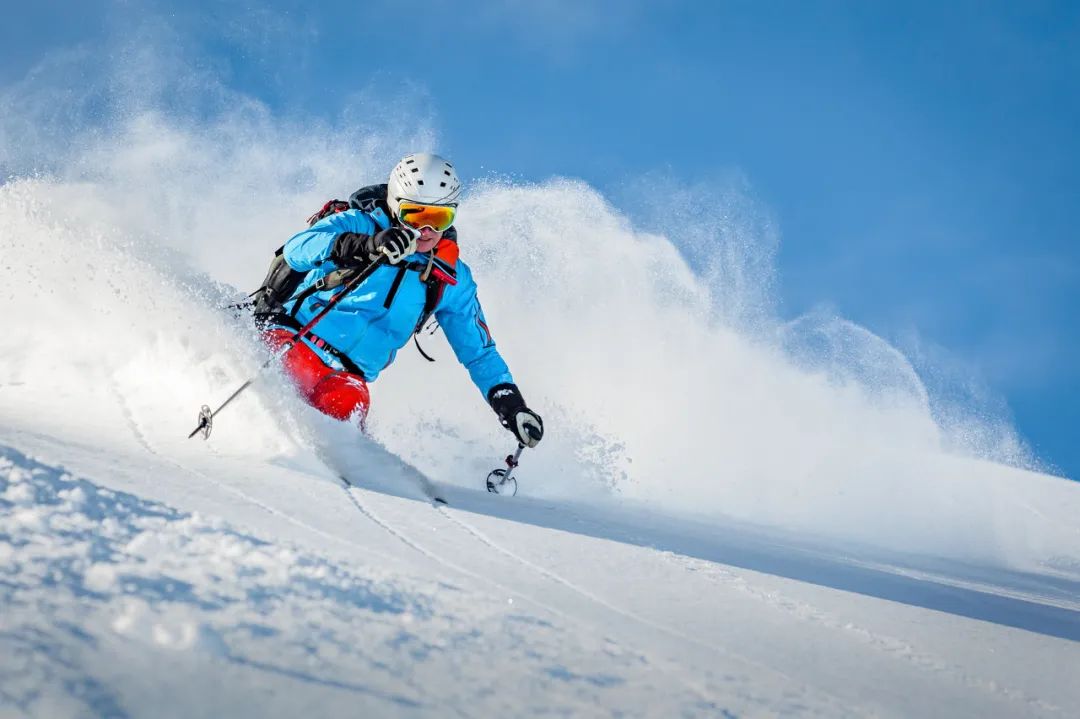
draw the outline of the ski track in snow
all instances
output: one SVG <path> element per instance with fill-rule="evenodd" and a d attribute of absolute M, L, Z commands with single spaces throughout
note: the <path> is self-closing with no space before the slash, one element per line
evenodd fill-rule
<path fill-rule="evenodd" d="M 108 569 L 96 570 L 91 566 L 71 574 L 72 586 L 78 595 L 83 591 L 78 587 L 94 585 L 100 598 L 108 597 L 102 591 L 115 587 L 125 592 L 135 591 L 138 598 L 131 600 L 134 614 L 128 620 L 125 613 L 130 611 L 121 607 L 121 616 L 110 620 L 115 631 L 121 632 L 122 636 L 134 631 L 136 637 L 151 644 L 165 642 L 185 650 L 195 650 L 219 657 L 233 666 L 245 667 L 264 674 L 270 674 L 317 687 L 338 690 L 353 695 L 359 693 L 389 704 L 401 710 L 415 710 L 440 716 L 449 714 L 476 715 L 464 708 L 469 703 L 457 704 L 444 702 L 441 695 L 432 695 L 422 684 L 418 684 L 407 672 L 396 677 L 395 682 L 402 688 L 393 692 L 335 677 L 324 667 L 317 672 L 302 670 L 295 665 L 267 659 L 264 651 L 262 656 L 249 656 L 230 648 L 237 640 L 237 632 L 244 632 L 244 621 L 231 627 L 220 619 L 200 620 L 187 618 L 188 611 L 174 617 L 178 610 L 167 609 L 176 601 L 167 597 L 156 600 L 149 597 L 142 599 L 147 588 L 152 585 L 191 587 L 183 591 L 205 593 L 208 587 L 207 582 L 185 582 L 181 579 L 169 579 L 167 574 L 147 585 L 142 581 L 128 588 L 120 571 Z M 122 502 L 137 508 L 135 524 L 127 525 L 122 523 L 118 526 L 124 537 L 134 536 L 138 543 L 152 542 L 151 547 L 170 542 L 171 536 L 183 546 L 188 546 L 189 525 L 200 531 L 205 530 L 208 541 L 217 542 L 219 524 L 204 525 L 204 520 L 197 517 L 188 518 L 165 508 L 157 509 L 154 505 L 146 504 L 148 510 L 137 509 L 145 504 L 133 496 L 99 489 L 82 480 L 75 480 L 57 471 L 43 467 L 29 470 L 32 476 L 56 482 L 61 488 L 55 494 L 62 497 L 70 491 L 62 487 L 69 483 L 76 483 L 80 491 L 92 499 L 99 496 L 108 500 L 104 506 L 111 506 L 111 497 L 120 497 Z M 17 686 L 47 686 L 60 682 L 70 685 L 74 682 L 90 687 L 74 698 L 82 702 L 89 702 L 92 713 L 105 716 L 125 716 L 125 712 L 120 709 L 121 699 L 118 695 L 106 700 L 87 695 L 95 685 L 107 686 L 109 682 L 100 682 L 93 678 L 94 671 L 80 679 L 69 674 L 82 662 L 74 660 L 63 662 L 58 670 L 46 668 L 44 673 L 28 678 L 25 672 L 6 670 L 0 661 L 0 677 L 7 677 L 1 684 L 7 687 L 13 677 Z M 22 707 L 26 714 L 41 714 L 36 691 L 32 688 L 17 696 L 6 691 L 5 696 L 11 706 Z M 63 649 L 62 642 L 54 649 L 46 651 L 44 643 L 33 643 L 28 654 L 25 650 L 22 655 L 32 672 L 46 656 L 56 657 Z M 356 646 L 339 643 L 326 629 L 313 624 L 317 641 L 326 643 L 322 650 L 334 653 L 336 647 L 356 655 Z M 27 499 L 25 491 L 17 487 L 25 485 L 22 475 L 13 475 L 11 479 L 17 488 L 8 492 L 11 499 L 25 503 Z M 551 670 L 555 679 L 563 681 L 572 681 L 575 674 L 555 664 Z M 578 678 L 596 683 L 597 688 L 617 686 L 616 679 L 599 676 L 593 679 L 586 676 Z M 83 516 L 82 525 L 87 527 L 85 513 L 78 509 L 86 501 L 80 500 L 70 506 L 64 505 L 64 511 L 76 517 Z M 19 587 L 19 591 L 33 593 L 32 575 L 23 564 L 20 574 L 32 582 Z M 159 514 L 166 518 L 147 527 L 140 517 L 146 514 Z M 41 608 L 23 617 L 24 621 L 36 621 L 36 617 L 49 617 L 50 613 Z M 235 535 L 247 546 L 273 548 L 260 541 Z M 316 568 L 315 578 L 325 571 L 338 572 L 319 560 L 314 560 Z M 47 553 L 39 556 L 45 571 L 57 561 Z M 54 512 L 47 518 L 54 530 L 60 526 L 59 513 Z M 16 642 L 26 646 L 27 640 L 2 634 L 6 643 Z M 129 559 L 118 565 L 134 571 L 142 559 L 133 564 Z M 275 592 L 267 593 L 259 590 L 258 594 L 276 603 Z M 55 544 L 55 549 L 78 548 L 70 542 Z M 383 666 L 383 662 L 370 655 L 368 660 L 375 668 Z M 212 547 L 199 545 L 198 550 L 214 557 Z M 175 549 L 168 555 L 185 562 L 187 555 L 181 552 L 177 557 Z M 243 564 L 238 564 L 236 574 L 238 578 L 247 574 Z M 369 620 L 358 623 L 369 633 L 372 628 Z M 20 636 L 29 637 L 35 630 L 29 626 Z M 47 541 L 31 540 L 30 544 L 50 545 Z M 358 580 L 350 580 L 346 578 L 345 586 L 355 586 Z M 68 708 L 60 711 L 58 715 L 76 714 Z M 20 615 L 9 615 L 8 620 L 18 622 Z M 173 521 L 181 521 L 175 533 L 172 529 Z M 246 565 L 248 555 L 246 550 L 240 556 Z M 530 651 L 543 650 L 541 645 L 534 644 Z M 263 622 L 269 628 L 276 625 L 264 618 Z M 289 715 L 283 709 L 270 713 Z M 104 553 L 111 556 L 117 554 L 114 549 Z M 263 563 L 267 569 L 273 568 L 273 563 Z M 62 626 L 63 622 L 52 621 L 53 626 Z M 27 555 L 23 561 L 31 561 L 35 558 Z M 214 579 L 208 586 L 212 588 L 218 580 Z M 287 584 L 274 584 L 284 590 Z M 365 640 L 362 646 L 370 646 L 370 640 Z M 101 639 L 93 638 L 89 640 L 97 644 Z M 214 610 L 214 616 L 220 615 L 220 610 Z M 15 521 L 23 523 L 18 514 Z M 55 611 L 64 610 L 62 604 Z M 385 715 L 385 707 L 378 714 Z M 377 516 L 371 519 L 378 523 Z M 288 593 L 280 598 L 288 598 Z M 465 636 L 470 635 L 466 628 Z M 24 470 L 14 469 L 16 473 Z M 385 531 L 386 525 L 380 525 Z M 398 533 L 397 539 L 403 539 Z M 16 600 L 15 605 L 22 603 Z"/>
<path fill-rule="evenodd" d="M 149 453 L 188 474 L 211 484 L 268 513 L 315 535 L 346 546 L 354 550 L 370 553 L 370 548 L 308 524 L 259 500 L 228 484 L 213 478 L 204 472 L 187 467 L 180 463 L 160 455 L 151 445 L 139 426 L 122 392 L 114 384 L 114 395 L 132 434 L 140 445 Z M 479 577 L 434 555 L 395 530 L 362 505 L 354 495 L 346 480 L 342 479 L 347 484 L 344 488 L 349 499 L 363 517 L 374 523 L 414 550 L 460 573 L 470 576 Z M 451 711 L 459 716 L 466 716 L 456 707 L 450 707 Z M 419 692 L 420 687 L 412 687 Z M 257 664 L 251 663 L 258 668 Z"/>
<path fill-rule="evenodd" d="M 623 617 L 669 635 L 678 640 L 696 644 L 708 651 L 728 656 L 755 667 L 778 674 L 788 682 L 792 679 L 772 668 L 761 666 L 736 654 L 703 644 L 661 625 L 623 610 L 576 586 L 553 572 L 537 566 L 498 546 L 473 527 L 450 514 L 445 507 L 435 503 L 436 490 L 428 480 L 420 476 L 420 488 L 443 517 L 459 526 L 486 546 L 550 580 L 560 584 L 593 602 Z M 361 515 L 408 547 L 440 565 L 460 574 L 519 596 L 533 604 L 565 620 L 574 622 L 586 629 L 588 624 L 547 603 L 522 593 L 520 589 L 516 589 L 471 571 L 426 548 L 378 516 L 376 512 L 360 500 L 355 489 L 345 477 L 339 477 L 346 495 Z M 140 427 L 120 388 L 114 383 L 113 388 L 122 416 L 136 441 L 145 451 L 188 474 L 210 483 L 267 512 L 315 534 L 365 551 L 369 549 L 302 522 L 219 480 L 161 455 L 152 445 Z M 690 681 L 683 670 L 653 657 L 649 663 L 658 668 L 674 681 L 687 687 L 706 705 L 715 706 L 716 694 L 705 687 Z M 637 649 L 644 657 L 648 654 Z M 842 705 L 837 702 L 836 710 Z M 723 714 L 726 710 L 716 709 Z"/>
<path fill-rule="evenodd" d="M 990 692 L 1029 708 L 1061 715 L 1061 708 L 1020 691 L 983 678 L 973 676 L 962 668 L 918 649 L 908 642 L 875 632 L 847 621 L 843 621 L 806 602 L 786 597 L 782 593 L 757 587 L 744 574 L 717 564 L 664 551 L 662 555 L 689 571 L 693 571 L 750 596 L 772 609 L 808 622 L 815 622 L 849 636 L 892 657 L 909 663 L 933 675 L 946 675 L 972 688 Z M 440 505 L 438 511 L 477 539 L 482 544 L 554 582 L 560 584 L 618 615 L 665 633 L 685 643 L 696 645 L 719 655 L 729 657 L 758 669 L 776 674 L 793 683 L 798 682 L 775 667 L 767 666 L 727 649 L 705 643 L 665 625 L 650 620 L 618 606 L 577 585 L 550 569 L 535 564 L 504 547 L 458 516 L 459 512 Z M 873 713 L 868 707 L 854 707 L 849 704 L 846 708 L 865 715 Z M 843 705 L 840 698 L 833 696 L 839 705 Z"/>
<path fill-rule="evenodd" d="M 710 562 L 667 552 L 657 552 L 663 560 L 754 598 L 769 610 L 790 615 L 806 623 L 817 623 L 924 671 L 929 676 L 948 677 L 978 691 L 991 693 L 1040 715 L 1068 715 L 1061 708 L 1020 691 L 980 677 L 917 648 L 914 644 L 854 624 L 806 602 L 755 585 L 743 572 Z M 701 641 L 675 628 L 641 615 L 506 547 L 464 518 L 464 510 L 422 502 L 416 505 L 417 511 L 439 517 L 473 539 L 482 552 L 498 556 L 546 582 L 559 585 L 609 613 L 665 635 L 680 645 L 693 645 L 717 657 L 749 667 L 753 675 L 771 674 L 779 677 L 788 687 L 799 686 L 799 696 L 786 698 L 787 706 L 818 707 L 810 712 L 838 715 L 850 712 L 865 715 L 875 710 L 809 687 L 775 667 Z M 342 484 L 341 488 L 355 506 L 357 518 L 371 523 L 407 548 L 446 569 L 521 598 L 545 612 L 578 627 L 577 631 L 589 631 L 589 621 L 575 607 L 539 599 L 536 594 L 449 560 L 425 540 L 415 540 L 410 531 L 387 520 L 363 500 L 367 497 L 378 498 L 380 494 Z M 655 656 L 655 651 L 641 644 L 639 632 L 614 632 L 623 638 L 615 640 L 641 654 L 646 664 L 665 675 L 665 684 L 682 684 L 695 695 L 700 706 L 714 706 L 714 710 L 702 712 L 719 714 L 722 710 L 714 705 L 719 696 L 737 696 L 748 706 L 764 706 L 765 698 L 745 691 L 752 684 L 747 675 L 733 677 L 728 670 L 724 678 L 734 686 L 717 688 L 694 681 L 681 668 Z M 139 448 L 188 477 L 216 487 L 267 514 L 290 523 L 306 532 L 369 556 L 373 548 L 311 525 L 223 481 L 154 452 L 147 442 L 138 442 Z M 372 693 L 400 706 L 432 706 L 432 699 L 424 687 L 406 678 L 399 682 L 408 693 L 386 694 Z M 292 676 L 294 669 L 220 650 L 218 654 L 235 665 L 244 665 L 261 672 Z M 325 686 L 353 692 L 348 682 L 309 676 L 305 681 L 324 681 Z M 440 704 L 442 713 L 468 714 L 455 705 Z M 806 701 L 816 695 L 819 701 Z M 829 699 L 823 706 L 820 699 Z"/>
<path fill-rule="evenodd" d="M 364 505 L 358 498 L 354 489 L 346 484 L 346 491 L 350 499 L 362 515 L 411 549 L 440 564 L 459 573 L 495 587 L 505 592 L 516 595 L 536 606 L 567 621 L 573 621 L 585 629 L 588 625 L 547 602 L 525 593 L 520 589 L 499 582 L 493 578 L 472 572 L 424 547 L 380 517 L 370 508 Z M 703 701 L 711 704 L 715 701 L 708 690 L 687 680 L 684 674 L 675 669 L 664 667 L 663 672 L 690 689 Z M 461 522 L 449 515 L 445 507 L 439 506 L 437 510 L 440 514 L 464 528 L 479 539 L 486 546 L 512 558 L 520 559 L 493 544 Z M 568 587 L 627 618 L 635 618 L 614 608 L 602 601 L 592 597 L 552 574 L 523 562 L 527 566 L 539 570 L 543 575 Z"/>
<path fill-rule="evenodd" d="M 427 549 L 379 517 L 374 510 L 362 503 L 350 482 L 345 477 L 340 477 L 345 494 L 361 516 L 372 522 L 411 549 L 431 560 L 462 575 L 496 586 L 500 589 L 520 595 L 520 591 L 473 572 Z M 209 482 L 272 515 L 279 517 L 315 534 L 366 551 L 370 551 L 361 545 L 351 542 L 300 521 L 223 482 L 167 458 L 162 458 L 169 464 L 204 481 Z M 562 584 L 595 602 L 626 617 L 664 631 L 664 628 L 616 608 L 588 593 L 583 591 L 551 572 L 534 566 L 517 556 L 497 546 L 472 527 L 450 515 L 444 507 L 438 506 L 440 514 L 463 528 L 484 544 L 542 574 L 552 580 Z M 140 428 L 119 387 L 114 384 L 114 395 L 131 432 L 141 447 L 154 456 L 161 458 L 159 453 L 153 448 Z M 534 598 L 525 597 L 528 601 L 565 619 L 571 619 L 565 613 Z M 420 488 L 434 502 L 435 489 L 426 481 Z M 702 699 L 709 700 L 706 692 L 681 678 L 682 682 L 697 692 Z"/>
<path fill-rule="evenodd" d="M 961 667 L 944 661 L 938 657 L 920 650 L 909 642 L 877 632 L 841 619 L 807 602 L 786 596 L 781 592 L 756 586 L 745 576 L 729 568 L 693 558 L 685 557 L 666 552 L 672 562 L 700 575 L 750 596 L 772 609 L 795 617 L 806 622 L 819 624 L 851 637 L 860 642 L 936 676 L 944 674 L 972 688 L 988 691 L 1024 705 L 1029 709 L 1062 714 L 1061 708 L 1020 691 L 1001 685 L 997 682 L 973 676 Z"/>
<path fill-rule="evenodd" d="M 398 530 L 382 519 L 372 509 L 368 507 L 360 500 L 347 480 L 342 479 L 343 487 L 348 498 L 352 504 L 358 511 L 362 517 L 373 523 L 409 548 L 417 552 L 427 558 L 463 575 L 479 579 L 484 578 L 439 556 L 413 541 L 405 534 Z"/>
<path fill-rule="evenodd" d="M 156 457 L 161 457 L 151 444 L 147 437 L 138 424 L 131 408 L 125 397 L 122 389 L 113 375 L 109 379 L 110 394 L 115 400 L 124 421 L 137 443 L 148 453 Z M 182 469 L 179 464 L 164 458 L 169 463 Z"/>
<path fill-rule="evenodd" d="M 445 507 L 437 507 L 440 513 L 474 537 L 483 545 L 553 582 L 562 585 L 590 601 L 624 618 L 670 636 L 678 641 L 691 645 L 695 645 L 710 653 L 733 659 L 750 667 L 774 674 L 796 686 L 800 683 L 776 668 L 767 666 L 727 649 L 705 643 L 662 624 L 658 623 L 619 607 L 587 590 L 578 586 L 551 570 L 533 563 L 509 550 L 487 537 L 478 529 L 461 519 L 451 510 Z M 704 697 L 711 693 L 706 687 L 693 686 L 694 690 Z M 838 697 L 831 696 L 837 703 L 837 709 L 844 704 Z M 676 676 L 682 676 L 677 667 L 671 670 Z M 809 692 L 809 688 L 802 686 L 801 691 Z M 856 709 L 849 706 L 848 710 Z"/>
<path fill-rule="evenodd" d="M 816 623 L 834 630 L 897 660 L 910 664 L 932 676 L 945 676 L 968 687 L 993 694 L 1021 705 L 1028 710 L 1049 714 L 1062 715 L 1061 708 L 1016 689 L 973 675 L 958 665 L 949 663 L 932 654 L 918 649 L 913 644 L 834 617 L 829 613 L 806 602 L 787 597 L 780 593 L 756 587 L 745 577 L 732 570 L 710 562 L 663 552 L 666 557 L 689 571 L 698 572 L 747 595 L 773 610 L 796 617 L 801 621 Z M 720 656 L 730 658 L 759 670 L 775 674 L 794 684 L 798 682 L 780 670 L 720 647 L 702 642 L 679 631 L 623 608 L 579 586 L 552 570 L 534 563 L 506 548 L 460 517 L 461 512 L 451 506 L 435 506 L 436 511 L 471 535 L 484 546 L 550 581 L 561 585 L 615 614 L 668 635 L 683 643 L 695 645 Z M 416 551 L 446 561 L 409 538 L 402 532 L 360 505 L 353 496 L 354 501 L 365 515 Z M 874 713 L 869 707 L 855 707 L 848 702 L 845 708 L 865 715 Z M 703 696 L 713 694 L 707 688 L 694 684 L 694 689 Z M 839 697 L 829 696 L 841 707 L 845 704 Z M 551 604 L 539 604 L 552 611 Z M 678 668 L 668 671 L 678 676 Z"/>
<path fill-rule="evenodd" d="M 113 382 L 113 396 L 115 396 L 123 417 L 137 443 L 148 453 L 169 465 L 189 475 L 211 484 L 268 513 L 300 528 L 337 543 L 341 543 L 353 548 L 368 551 L 365 547 L 301 521 L 286 512 L 281 511 L 238 489 L 225 482 L 216 479 L 202 471 L 190 468 L 179 462 L 161 454 L 153 447 L 139 426 L 129 405 L 117 385 Z M 210 444 L 207 451 L 214 452 L 214 448 Z"/>

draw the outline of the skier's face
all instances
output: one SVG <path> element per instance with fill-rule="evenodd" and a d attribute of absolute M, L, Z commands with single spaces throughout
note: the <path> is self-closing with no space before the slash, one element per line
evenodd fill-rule
<path fill-rule="evenodd" d="M 420 237 L 417 243 L 417 250 L 420 252 L 427 252 L 433 249 L 441 238 L 443 233 L 435 230 L 429 227 L 425 227 L 420 230 Z"/>

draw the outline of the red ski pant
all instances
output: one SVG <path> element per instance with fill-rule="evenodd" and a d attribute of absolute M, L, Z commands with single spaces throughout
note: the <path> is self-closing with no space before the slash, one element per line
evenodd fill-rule
<path fill-rule="evenodd" d="M 282 365 L 301 394 L 309 404 L 324 413 L 339 420 L 355 420 L 362 429 L 370 404 L 369 388 L 361 376 L 327 366 L 315 352 L 302 341 L 298 341 L 282 359 Z M 263 333 L 264 341 L 275 352 L 286 344 L 294 333 L 284 328 L 272 328 Z"/>

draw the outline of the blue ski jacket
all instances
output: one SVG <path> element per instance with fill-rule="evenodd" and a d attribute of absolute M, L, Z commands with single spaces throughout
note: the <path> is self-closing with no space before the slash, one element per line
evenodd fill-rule
<path fill-rule="evenodd" d="M 408 343 L 424 308 L 427 292 L 418 270 L 401 268 L 411 261 L 426 266 L 427 254 L 414 253 L 397 265 L 383 265 L 338 303 L 311 331 L 359 367 L 367 381 L 373 381 L 394 359 L 398 350 Z M 513 382 L 509 369 L 497 350 L 477 297 L 477 287 L 469 267 L 459 259 L 456 266 L 458 283 L 446 286 L 434 312 L 453 350 L 486 400 L 490 389 L 496 385 Z M 328 216 L 288 240 L 284 247 L 284 259 L 295 270 L 309 272 L 296 293 L 297 297 L 318 280 L 338 268 L 330 258 L 334 240 L 345 231 L 371 235 L 389 227 L 389 219 L 380 208 L 369 212 L 349 210 Z M 304 300 L 294 316 L 303 326 L 342 288 L 338 287 L 313 293 Z M 331 367 L 345 369 L 333 355 L 305 338 L 305 342 Z M 286 311 L 293 312 L 296 299 L 285 304 Z"/>

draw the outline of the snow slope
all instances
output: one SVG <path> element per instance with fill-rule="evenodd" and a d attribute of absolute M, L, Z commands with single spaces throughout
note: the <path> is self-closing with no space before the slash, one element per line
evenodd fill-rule
<path fill-rule="evenodd" d="M 408 350 L 375 386 L 370 439 L 300 407 L 281 378 L 271 374 L 221 416 L 209 442 L 185 440 L 199 404 L 220 401 L 263 357 L 245 321 L 219 309 L 257 281 L 282 232 L 321 203 L 327 186 L 351 190 L 356 176 L 340 167 L 380 168 L 382 157 L 349 155 L 241 114 L 190 127 L 134 112 L 118 132 L 77 137 L 55 176 L 15 178 L 0 186 L 0 254 L 6 263 L 0 348 L 0 716 L 369 715 L 383 716 L 598 715 L 646 716 L 819 715 L 1075 716 L 1080 710 L 1080 485 L 1015 466 L 1033 466 L 1007 425 L 948 404 L 928 388 L 904 355 L 864 330 L 834 317 L 779 321 L 768 301 L 770 232 L 733 210 L 713 226 L 694 228 L 701 258 L 677 237 L 642 231 L 581 182 L 556 181 L 540 187 L 490 184 L 468 197 L 460 225 L 493 329 L 527 396 L 548 420 L 549 437 L 525 456 L 518 499 L 490 497 L 476 488 L 511 446 L 439 337 L 427 341 L 441 361 L 429 366 Z M 441 484 L 450 506 L 434 507 L 417 488 L 419 472 Z M 146 188 L 167 187 L 149 213 L 140 200 Z M 346 472 L 358 487 L 347 491 L 330 467 Z"/>
<path fill-rule="evenodd" d="M 839 545 L 731 521 L 675 519 L 645 507 L 611 506 L 523 498 L 509 501 L 470 490 L 445 488 L 450 507 L 434 507 L 417 490 L 408 467 L 373 445 L 360 447 L 362 488 L 346 491 L 330 472 L 222 456 L 201 446 L 167 448 L 140 439 L 118 409 L 114 426 L 60 435 L 51 422 L 10 413 L 5 402 L 0 497 L 2 714 L 14 716 L 294 716 L 300 713 L 399 716 L 583 715 L 665 716 L 826 715 L 1071 716 L 1080 705 L 1074 670 L 1080 665 L 1080 584 L 1075 571 L 1037 574 Z"/>

